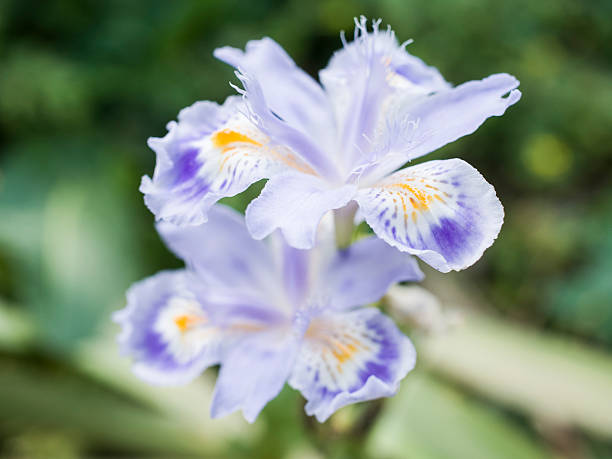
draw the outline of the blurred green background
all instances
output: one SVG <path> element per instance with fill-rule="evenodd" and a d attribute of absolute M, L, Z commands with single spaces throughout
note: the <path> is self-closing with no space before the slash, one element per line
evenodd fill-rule
<path fill-rule="evenodd" d="M 0 15 L 0 455 L 18 458 L 58 458 L 110 456 L 171 457 L 183 456 L 285 458 L 351 457 L 400 458 L 612 458 L 612 1 L 511 0 L 239 1 L 1 0 Z M 419 351 L 418 368 L 404 380 L 400 394 L 386 402 L 372 430 L 362 435 L 342 434 L 363 408 L 343 408 L 323 430 L 310 427 L 301 414 L 301 399 L 287 388 L 251 426 L 236 415 L 213 423 L 208 417 L 214 370 L 184 389 L 152 389 L 131 376 L 128 362 L 119 356 L 109 313 L 124 306 L 124 292 L 131 283 L 156 271 L 181 266 L 159 241 L 138 189 L 140 177 L 153 171 L 154 155 L 146 146 L 147 137 L 164 135 L 166 122 L 195 100 L 222 100 L 231 93 L 232 69 L 213 59 L 212 49 L 224 45 L 243 47 L 247 40 L 269 35 L 285 47 L 298 64 L 314 76 L 340 44 L 339 30 L 352 34 L 352 17 L 362 14 L 391 23 L 400 40 L 415 39 L 409 50 L 438 68 L 453 84 L 499 72 L 513 73 L 520 79 L 524 98 L 501 118 L 492 118 L 474 134 L 449 145 L 425 159 L 459 156 L 473 164 L 496 188 L 507 212 L 499 240 L 471 270 L 442 276 L 428 268 L 425 286 L 440 299 L 446 315 L 459 315 L 461 322 L 442 334 L 407 328 Z M 248 197 L 231 201 L 242 209 Z"/>

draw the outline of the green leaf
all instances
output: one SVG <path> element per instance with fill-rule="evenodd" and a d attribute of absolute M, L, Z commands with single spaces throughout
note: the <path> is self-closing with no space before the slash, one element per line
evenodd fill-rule
<path fill-rule="evenodd" d="M 367 445 L 367 450 L 373 457 L 434 459 L 443 458 L 466 459 L 517 459 L 532 459 L 549 457 L 544 448 L 530 437 L 526 431 L 505 416 L 481 403 L 466 396 L 457 390 L 421 372 L 417 372 L 408 376 L 403 383 L 399 394 L 387 401 L 385 410 L 375 426 Z"/>
<path fill-rule="evenodd" d="M 171 454 L 199 454 L 215 452 L 205 437 L 200 435 L 196 428 L 188 428 L 165 416 L 106 390 L 90 380 L 63 371 L 36 368 L 18 361 L 8 361 L 3 360 L 0 375 L 0 422 L 17 431 L 34 428 L 57 429 L 75 432 L 86 443 L 93 447 L 97 445 L 115 448 L 120 450 Z"/>
<path fill-rule="evenodd" d="M 483 394 L 492 400 L 540 420 L 563 426 L 574 426 L 606 438 L 612 438 L 612 358 L 607 354 L 564 337 L 538 331 L 507 322 L 477 315 L 468 315 L 463 325 L 448 333 L 429 337 L 419 342 L 417 346 L 422 363 L 429 366 L 432 370 Z"/>

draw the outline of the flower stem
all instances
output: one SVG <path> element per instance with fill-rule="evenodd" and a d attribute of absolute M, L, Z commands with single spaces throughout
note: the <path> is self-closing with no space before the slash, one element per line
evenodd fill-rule
<path fill-rule="evenodd" d="M 358 207 L 354 201 L 342 208 L 334 210 L 334 220 L 336 244 L 339 249 L 344 249 L 351 245 L 354 228 L 354 217 Z"/>
<path fill-rule="evenodd" d="M 304 423 L 305 429 L 315 448 L 326 457 L 334 456 L 349 457 L 356 457 L 360 454 L 371 431 L 383 410 L 385 399 L 378 399 L 366 402 L 354 407 L 357 411 L 356 415 L 349 424 L 341 427 L 331 420 L 321 423 L 317 422 L 314 417 L 306 415 L 302 409 Z M 342 452 L 344 454 L 332 454 Z"/>

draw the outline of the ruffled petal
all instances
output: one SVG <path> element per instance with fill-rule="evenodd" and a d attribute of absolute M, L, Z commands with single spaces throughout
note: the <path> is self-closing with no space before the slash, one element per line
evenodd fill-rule
<path fill-rule="evenodd" d="M 207 222 L 197 226 L 178 226 L 164 222 L 157 223 L 157 229 L 167 246 L 192 269 L 197 273 L 201 281 L 217 296 L 231 293 L 233 298 L 237 293 L 246 298 L 273 300 L 282 290 L 272 268 L 276 262 L 273 258 L 267 245 L 263 242 L 254 240 L 248 232 L 242 215 L 227 206 L 217 205 L 210 209 Z"/>
<path fill-rule="evenodd" d="M 401 252 L 390 246 L 376 237 L 369 237 L 352 244 L 349 248 L 337 252 L 335 256 L 327 266 L 321 271 L 318 286 L 320 297 L 334 309 L 341 309 L 364 305 L 379 300 L 394 283 L 402 281 L 420 281 L 424 276 L 413 257 Z"/>
<path fill-rule="evenodd" d="M 219 362 L 220 356 L 221 330 L 213 324 L 205 309 L 194 293 L 192 288 L 194 281 L 185 270 L 170 272 L 163 272 L 135 284 L 129 290 L 127 294 L 128 303 L 126 308 L 115 313 L 113 319 L 122 326 L 119 342 L 123 353 L 135 359 L 133 369 L 136 375 L 151 384 L 164 385 L 173 385 L 184 384 L 195 378 L 207 367 Z"/>
<path fill-rule="evenodd" d="M 309 249 L 314 246 L 317 228 L 322 217 L 330 210 L 342 207 L 352 199 L 357 189 L 355 185 L 343 185 L 335 186 L 326 181 L 314 176 L 290 172 L 275 177 L 266 184 L 260 196 L 251 202 L 246 211 L 246 221 L 249 231 L 254 238 L 261 239 L 272 233 L 277 227 L 281 230 L 288 244 L 298 249 Z"/>
<path fill-rule="evenodd" d="M 344 171 L 351 171 L 355 164 L 366 161 L 368 138 L 372 137 L 380 112 L 383 100 L 393 91 L 387 80 L 387 68 L 384 63 L 385 58 L 396 44 L 391 31 L 378 33 L 379 22 L 374 22 L 374 33 L 368 33 L 366 20 L 362 17 L 360 22 L 356 21 L 355 40 L 333 56 L 328 66 L 320 72 L 320 79 L 332 103 L 338 128 L 338 156 Z"/>
<path fill-rule="evenodd" d="M 240 341 L 229 350 L 224 356 L 224 361 L 219 373 L 211 407 L 211 416 L 215 418 L 224 416 L 238 410 L 242 410 L 243 415 L 248 422 L 253 422 L 265 405 L 279 393 L 284 385 L 294 362 L 297 348 L 297 341 L 295 336 L 289 333 L 284 329 L 271 329 L 264 332 L 250 335 Z"/>
<path fill-rule="evenodd" d="M 503 208 L 492 186 L 470 165 L 459 159 L 432 161 L 406 168 L 393 174 L 375 185 L 360 190 L 355 198 L 366 221 L 380 238 L 402 251 L 416 255 L 441 272 L 464 269 L 477 261 L 496 238 L 503 222 Z"/>
<path fill-rule="evenodd" d="M 349 171 L 358 165 L 371 160 L 371 141 L 374 137 L 384 115 L 384 109 L 390 99 L 399 93 L 419 96 L 450 87 L 435 68 L 427 66 L 419 59 L 406 52 L 404 44 L 400 45 L 391 29 L 379 30 L 380 20 L 372 21 L 372 32 L 368 32 L 366 18 L 362 16 L 359 20 L 355 20 L 355 34 L 353 42 L 347 44 L 343 37 L 344 47 L 334 54 L 327 67 L 320 72 L 320 78 L 333 106 L 340 134 L 340 147 L 344 168 Z"/>
<path fill-rule="evenodd" d="M 158 154 L 153 179 L 144 176 L 140 189 L 145 195 L 145 203 L 158 219 L 181 225 L 195 225 L 206 221 L 208 209 L 221 197 L 237 195 L 256 181 L 287 170 L 296 169 L 308 173 L 312 170 L 286 147 L 271 144 L 269 137 L 256 128 L 243 113 L 245 109 L 239 97 L 230 97 L 222 106 L 209 102 L 198 102 L 179 113 L 178 122 L 168 123 L 168 134 L 162 138 L 149 138 L 149 146 Z"/>
<path fill-rule="evenodd" d="M 385 79 L 392 88 L 403 91 L 410 91 L 416 94 L 427 94 L 450 88 L 449 84 L 435 67 L 429 66 L 420 59 L 406 51 L 406 47 L 410 42 L 399 43 L 393 31 L 389 28 L 383 31 L 379 30 L 380 20 L 372 21 L 373 29 L 372 33 L 367 31 L 367 20 L 363 16 L 355 20 L 355 33 L 354 42 L 344 43 L 344 47 L 335 52 L 326 68 L 321 71 L 321 79 L 326 90 L 334 97 L 338 95 L 337 90 L 341 89 L 338 84 L 350 84 L 351 73 L 359 69 L 363 69 L 370 65 L 379 65 L 386 70 Z M 367 61 L 367 56 L 375 57 L 374 61 Z"/>
<path fill-rule="evenodd" d="M 279 145 L 285 145 L 297 153 L 321 175 L 333 177 L 336 173 L 333 161 L 324 153 L 334 148 L 335 132 L 329 102 L 319 84 L 298 67 L 278 44 L 269 38 L 248 42 L 245 52 L 235 48 L 225 47 L 214 50 L 215 57 L 235 67 L 244 87 L 243 93 L 257 126 Z"/>
<path fill-rule="evenodd" d="M 290 385 L 301 392 L 308 401 L 305 408 L 307 414 L 314 415 L 320 422 L 324 421 L 339 408 L 352 403 L 390 396 L 396 393 L 400 381 L 414 367 L 416 360 L 416 353 L 410 341 L 398 330 L 393 321 L 374 308 L 365 308 L 348 312 L 338 313 L 326 312 L 312 320 L 306 332 L 289 381 Z"/>
<path fill-rule="evenodd" d="M 507 108 L 517 102 L 520 98 L 521 94 L 517 87 L 520 83 L 513 76 L 506 74 L 496 74 L 479 81 L 471 81 L 449 90 L 444 90 L 432 95 L 415 98 L 411 93 L 399 95 L 392 100 L 385 109 L 384 121 L 373 141 L 372 148 L 374 161 L 367 169 L 361 172 L 362 183 L 371 183 L 392 172 L 408 161 L 422 156 L 475 131 L 490 116 L 501 116 Z"/>

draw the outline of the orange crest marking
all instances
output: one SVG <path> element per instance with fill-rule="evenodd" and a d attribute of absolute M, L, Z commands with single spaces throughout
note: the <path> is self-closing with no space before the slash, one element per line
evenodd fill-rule
<path fill-rule="evenodd" d="M 408 192 L 413 196 L 408 196 L 408 198 L 414 209 L 425 211 L 423 210 L 429 210 L 429 206 L 433 198 L 428 193 L 423 190 L 411 186 L 404 183 L 399 183 L 395 184 L 386 185 L 385 188 L 399 188 Z"/>
<path fill-rule="evenodd" d="M 262 144 L 241 133 L 229 129 L 216 132 L 212 137 L 212 141 L 215 146 L 222 149 L 227 150 L 232 148 L 231 144 L 239 142 L 242 143 L 248 143 L 260 147 Z"/>
<path fill-rule="evenodd" d="M 261 155 L 269 159 L 283 162 L 288 166 L 304 173 L 311 174 L 316 174 L 309 166 L 296 158 L 293 154 L 268 147 L 246 135 L 231 129 L 226 129 L 214 133 L 211 138 L 213 144 L 216 148 L 220 148 L 223 154 L 230 153 L 223 159 L 218 170 L 222 170 L 227 162 L 234 156 L 238 154 L 247 157 L 250 153 L 238 150 L 239 145 L 234 144 L 248 144 L 252 147 L 264 147 L 260 152 Z"/>
<path fill-rule="evenodd" d="M 201 324 L 205 321 L 204 318 L 198 316 L 192 315 L 180 315 L 173 320 L 181 332 L 184 332 L 195 325 Z"/>

